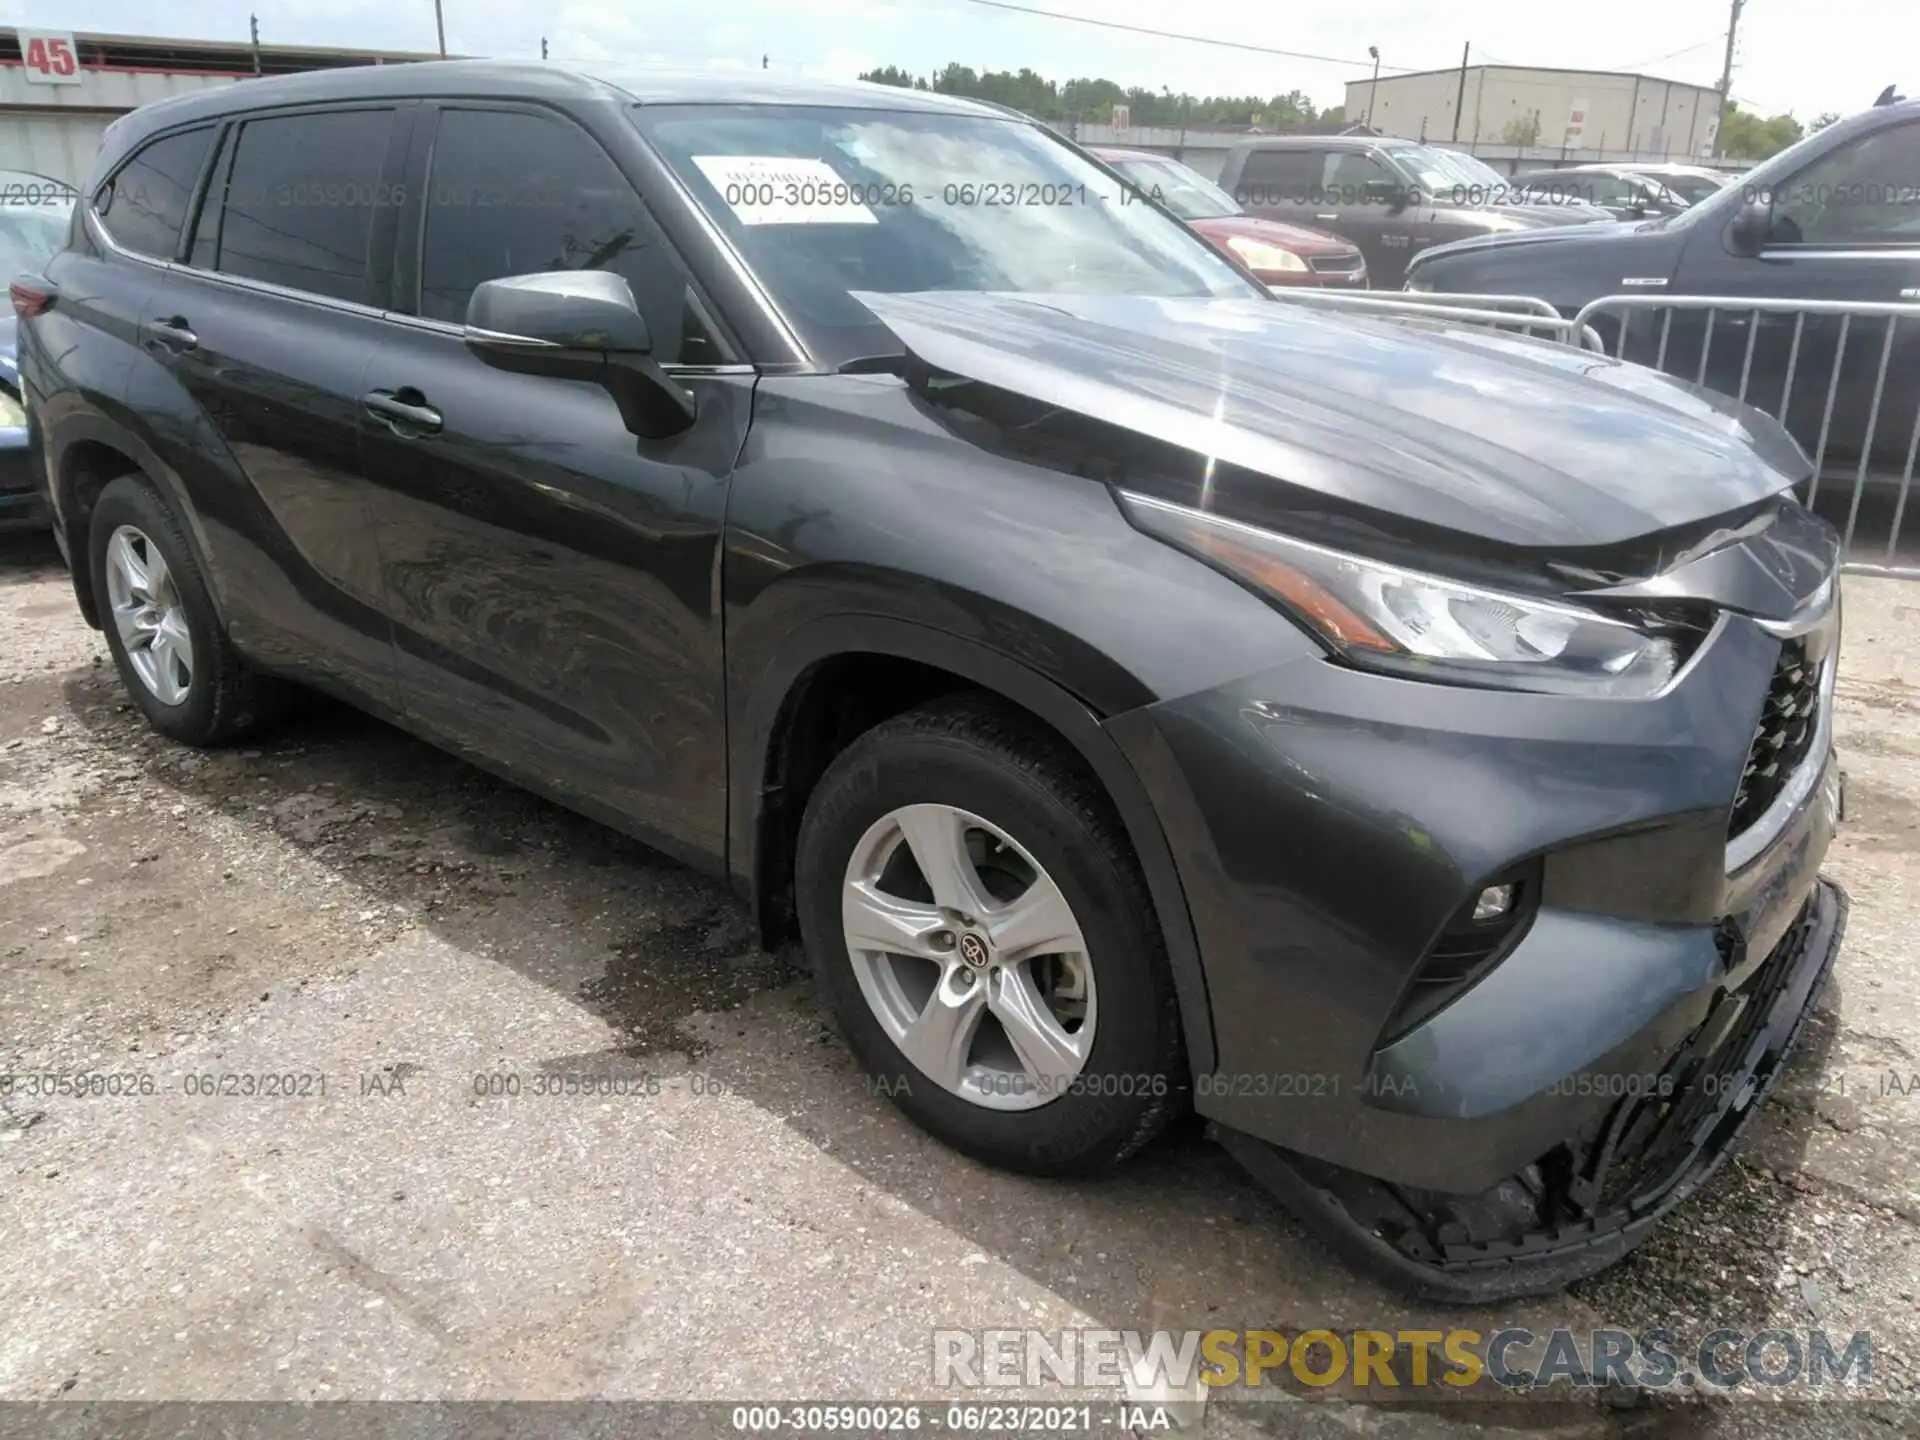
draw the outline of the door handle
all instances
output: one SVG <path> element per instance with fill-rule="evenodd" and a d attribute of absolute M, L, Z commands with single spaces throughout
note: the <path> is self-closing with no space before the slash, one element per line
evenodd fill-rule
<path fill-rule="evenodd" d="M 1325 213 L 1314 216 L 1317 220 L 1330 222 L 1339 219 L 1338 214 L 1329 213 Z"/>
<path fill-rule="evenodd" d="M 409 387 L 397 392 L 375 390 L 363 396 L 363 406 L 369 415 L 384 423 L 397 434 L 405 438 L 437 433 L 443 428 L 443 418 L 441 412 L 427 404 L 420 392 Z"/>
<path fill-rule="evenodd" d="M 198 339 L 183 317 L 173 316 L 151 320 L 147 327 L 150 345 L 158 345 L 178 353 L 197 349 Z"/>

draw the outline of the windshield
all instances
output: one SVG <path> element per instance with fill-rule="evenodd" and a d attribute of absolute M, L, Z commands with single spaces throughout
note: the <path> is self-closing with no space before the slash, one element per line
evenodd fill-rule
<path fill-rule="evenodd" d="M 73 206 L 72 198 L 49 196 L 43 203 L 0 202 L 0 276 L 8 280 L 23 272 L 39 270 L 66 242 Z"/>
<path fill-rule="evenodd" d="M 703 106 L 637 108 L 634 121 L 753 270 L 817 358 L 831 367 L 859 357 L 899 353 L 899 343 L 850 292 L 902 293 L 937 290 L 1186 297 L 1246 297 L 1262 293 L 1206 243 L 1035 124 L 997 118 L 839 107 Z"/>
<path fill-rule="evenodd" d="M 1454 187 L 1470 184 L 1485 185 L 1484 179 L 1454 167 L 1446 153 L 1419 145 L 1393 147 L 1387 152 L 1398 165 L 1418 180 L 1423 189 L 1436 194 L 1444 194 Z"/>
<path fill-rule="evenodd" d="M 1388 153 L 1418 176 L 1422 186 L 1437 198 L 1459 205 L 1472 206 L 1491 204 L 1524 203 L 1526 198 L 1515 191 L 1513 182 L 1479 160 L 1464 153 L 1425 146 L 1395 147 Z"/>
<path fill-rule="evenodd" d="M 1241 214 L 1242 210 L 1226 192 L 1191 169 L 1171 159 L 1140 160 L 1126 159 L 1108 162 L 1122 175 L 1185 220 L 1211 219 Z"/>

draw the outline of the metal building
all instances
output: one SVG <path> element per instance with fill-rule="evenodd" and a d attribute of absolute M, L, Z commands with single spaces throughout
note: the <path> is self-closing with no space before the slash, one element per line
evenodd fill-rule
<path fill-rule="evenodd" d="M 141 105 L 178 94 L 243 81 L 257 74 L 270 75 L 347 66 L 438 59 L 434 54 L 281 46 L 97 34 L 70 34 L 0 27 L 0 170 L 29 171 L 77 184 L 85 178 L 107 124 Z"/>
<path fill-rule="evenodd" d="M 1687 161 L 1710 155 L 1719 121 L 1720 96 L 1713 88 L 1628 73 L 1533 67 L 1481 65 L 1349 81 L 1346 86 L 1345 115 L 1390 135 L 1476 148 L 1487 147 L 1590 161 L 1627 159 Z"/>

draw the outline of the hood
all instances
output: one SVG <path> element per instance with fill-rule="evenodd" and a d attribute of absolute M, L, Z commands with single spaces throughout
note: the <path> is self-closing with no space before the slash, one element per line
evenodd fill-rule
<path fill-rule="evenodd" d="M 933 375 L 925 391 L 936 402 L 955 376 L 1032 403 L 1035 424 L 1066 411 L 1149 443 L 1108 447 L 1121 484 L 1171 454 L 1190 463 L 1160 467 L 1189 477 L 1185 500 L 1257 524 L 1304 508 L 1363 517 L 1387 533 L 1408 521 L 1503 546 L 1560 551 L 1615 545 L 1752 506 L 1807 476 L 1811 466 L 1775 421 L 1735 401 L 1590 352 L 1476 329 L 1428 327 L 1338 315 L 1283 301 L 931 292 L 857 295 Z"/>
<path fill-rule="evenodd" d="M 1658 230 L 1657 222 L 1616 220 L 1610 218 L 1552 225 L 1528 230 L 1466 237 L 1430 247 L 1418 253 L 1410 264 L 1417 265 L 1434 258 L 1490 249 L 1540 244 L 1581 245 L 1617 242 L 1643 232 Z"/>
<path fill-rule="evenodd" d="M 1357 248 L 1348 241 L 1327 232 L 1247 215 L 1236 215 L 1190 220 L 1184 223 L 1208 238 L 1223 241 L 1232 236 L 1240 236 L 1275 245 L 1301 255 L 1321 255 L 1350 254 Z"/>
<path fill-rule="evenodd" d="M 1556 228 L 1611 221 L 1613 217 L 1604 209 L 1582 202 L 1569 204 L 1548 202 L 1540 203 L 1507 202 L 1487 204 L 1478 208 L 1502 215 L 1536 222 L 1542 225 Z"/>

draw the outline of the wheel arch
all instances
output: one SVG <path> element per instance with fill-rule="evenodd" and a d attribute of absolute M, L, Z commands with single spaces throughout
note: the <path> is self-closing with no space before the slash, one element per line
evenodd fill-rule
<path fill-rule="evenodd" d="M 93 508 L 109 483 L 128 475 L 138 475 L 154 486 L 177 518 L 203 576 L 215 611 L 225 623 L 225 608 L 215 584 L 198 515 L 177 476 L 138 436 L 101 414 L 82 414 L 64 417 L 56 436 L 49 436 L 53 511 L 69 562 L 76 598 L 84 618 L 97 630 L 103 624 L 94 600 L 88 533 Z"/>
<path fill-rule="evenodd" d="M 1102 726 L 1103 717 L 1072 692 L 1023 663 L 980 643 L 910 622 L 875 616 L 836 616 L 815 620 L 787 638 L 736 712 L 730 727 L 728 865 L 733 884 L 751 903 L 765 943 L 771 946 L 792 935 L 792 842 L 808 792 L 842 744 L 812 756 L 796 775 L 787 770 L 811 693 L 841 665 L 896 664 L 908 678 L 906 707 L 963 688 L 993 695 L 1042 722 L 1086 764 L 1113 804 L 1144 872 L 1172 970 L 1189 1060 L 1196 1074 L 1212 1070 L 1215 1055 L 1210 1009 L 1198 947 L 1183 888 L 1161 822 L 1131 764 Z"/>

